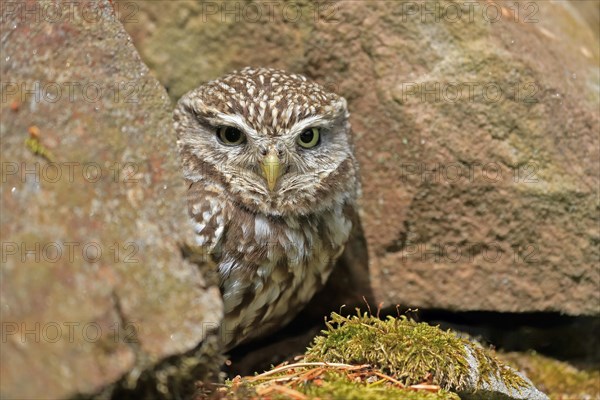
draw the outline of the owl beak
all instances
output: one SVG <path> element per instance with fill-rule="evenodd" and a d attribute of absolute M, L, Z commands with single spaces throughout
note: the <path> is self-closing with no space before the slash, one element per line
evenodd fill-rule
<path fill-rule="evenodd" d="M 280 164 L 279 158 L 276 150 L 270 150 L 265 156 L 261 162 L 261 167 L 264 177 L 265 177 L 270 191 L 273 191 L 279 176 Z"/>

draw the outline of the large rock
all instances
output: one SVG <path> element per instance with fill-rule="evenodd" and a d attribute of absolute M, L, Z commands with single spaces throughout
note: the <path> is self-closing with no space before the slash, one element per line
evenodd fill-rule
<path fill-rule="evenodd" d="M 178 2 L 137 2 L 135 20 L 125 24 L 144 58 L 175 99 L 200 83 L 247 64 L 274 66 L 304 73 L 332 88 L 348 99 L 363 179 L 362 220 L 368 246 L 370 278 L 376 299 L 386 304 L 464 310 L 490 310 L 507 312 L 554 311 L 575 315 L 597 315 L 600 298 L 597 264 L 599 256 L 598 205 L 597 195 L 599 151 L 598 39 L 570 2 L 440 2 L 358 1 L 314 3 L 232 2 Z"/>
<path fill-rule="evenodd" d="M 210 352 L 195 350 L 221 320 L 222 306 L 217 286 L 201 269 L 183 258 L 181 248 L 191 231 L 186 214 L 185 192 L 172 129 L 171 105 L 167 94 L 140 59 L 108 0 L 82 3 L 14 2 L 2 3 L 0 72 L 2 77 L 0 132 L 2 140 L 1 226 L 2 240 L 1 292 L 2 337 L 0 398 L 59 398 L 97 393 L 118 380 L 122 389 L 135 388 L 139 377 L 146 377 L 157 371 L 167 375 L 165 357 L 175 363 L 179 355 L 196 354 L 205 358 L 207 373 L 219 367 Z M 158 390 L 169 391 L 163 380 Z"/>

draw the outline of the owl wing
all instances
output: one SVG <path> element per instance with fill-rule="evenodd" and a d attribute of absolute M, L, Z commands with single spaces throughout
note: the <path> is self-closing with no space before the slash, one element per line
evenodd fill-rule
<path fill-rule="evenodd" d="M 189 214 L 192 219 L 195 234 L 194 239 L 191 244 L 194 247 L 192 251 L 196 256 L 210 257 L 213 261 L 220 256 L 221 248 L 221 243 L 225 226 L 225 212 L 224 207 L 225 203 L 221 197 L 222 189 L 218 187 L 206 183 L 202 181 L 196 182 L 188 181 L 190 186 L 187 193 L 188 207 Z"/>

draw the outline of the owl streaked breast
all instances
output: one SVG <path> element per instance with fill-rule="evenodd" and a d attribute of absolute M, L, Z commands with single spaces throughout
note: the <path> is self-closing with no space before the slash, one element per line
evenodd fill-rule
<path fill-rule="evenodd" d="M 181 97 L 175 112 L 175 124 L 185 177 L 189 184 L 188 205 L 195 231 L 195 245 L 211 256 L 217 264 L 225 308 L 221 337 L 226 350 L 288 323 L 325 283 L 350 234 L 359 184 L 357 164 L 353 152 L 346 100 L 302 76 L 273 69 L 248 67 L 201 86 Z"/>

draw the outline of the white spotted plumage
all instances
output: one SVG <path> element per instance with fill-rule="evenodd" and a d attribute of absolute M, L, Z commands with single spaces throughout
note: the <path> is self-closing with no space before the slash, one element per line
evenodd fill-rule
<path fill-rule="evenodd" d="M 175 112 L 176 130 L 186 178 L 189 182 L 188 203 L 196 235 L 196 244 L 208 250 L 217 264 L 225 307 L 221 336 L 226 349 L 287 323 L 325 283 L 350 234 L 358 189 L 357 165 L 354 156 L 345 100 L 302 76 L 268 68 L 245 68 L 195 89 L 181 99 Z M 274 188 L 268 188 L 259 166 L 266 148 L 277 149 L 283 169 Z M 245 139 L 239 146 L 226 146 L 217 139 L 217 129 L 223 126 L 233 127 L 244 133 Z M 320 131 L 319 145 L 309 150 L 298 146 L 297 139 L 302 132 L 314 128 Z"/>

